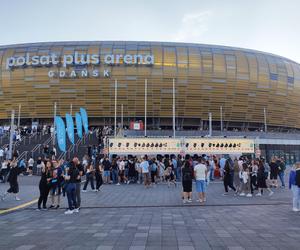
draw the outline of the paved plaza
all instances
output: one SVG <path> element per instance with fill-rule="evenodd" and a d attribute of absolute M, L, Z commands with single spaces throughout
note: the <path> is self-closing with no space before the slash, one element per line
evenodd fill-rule
<path fill-rule="evenodd" d="M 171 250 L 216 249 L 299 249 L 300 235 L 300 213 L 291 212 L 291 195 L 288 189 L 277 189 L 271 198 L 266 194 L 261 197 L 234 197 L 232 192 L 229 196 L 223 197 L 223 186 L 221 182 L 210 183 L 208 190 L 208 200 L 205 206 L 195 202 L 197 196 L 193 197 L 194 202 L 183 206 L 180 196 L 181 186 L 168 188 L 164 183 L 146 190 L 142 185 L 133 184 L 117 186 L 113 185 L 105 185 L 100 192 L 96 193 L 91 191 L 82 194 L 82 208 L 79 214 L 65 215 L 66 198 L 63 198 L 62 209 L 45 211 L 35 211 L 36 204 L 16 211 L 0 215 L 0 249 L 85 249 L 112 250 L 123 249 L 138 250 L 147 249 L 152 250 L 167 249 Z M 14 201 L 12 197 L 0 203 L 0 211 L 28 202 L 37 198 L 38 192 L 38 177 L 20 177 L 22 203 Z M 0 184 L 1 193 L 6 189 L 8 185 Z"/>

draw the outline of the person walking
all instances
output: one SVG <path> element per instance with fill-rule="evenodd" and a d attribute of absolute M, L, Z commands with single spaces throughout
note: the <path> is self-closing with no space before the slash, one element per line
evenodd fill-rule
<path fill-rule="evenodd" d="M 86 192 L 87 187 L 90 181 L 90 183 L 92 191 L 96 191 L 94 185 L 94 178 L 95 172 L 94 168 L 92 164 L 88 164 L 86 168 L 86 181 L 83 188 L 83 192 Z"/>
<path fill-rule="evenodd" d="M 194 168 L 194 174 L 196 181 L 196 190 L 198 194 L 198 198 L 199 197 L 197 201 L 198 201 L 201 203 L 206 202 L 206 190 L 207 178 L 207 174 L 208 172 L 207 167 L 205 164 L 205 159 L 201 157 L 198 157 L 198 163 Z"/>
<path fill-rule="evenodd" d="M 265 190 L 266 188 L 269 192 L 269 196 L 273 195 L 273 191 L 267 186 L 266 181 L 267 178 L 266 177 L 264 163 L 261 159 L 261 161 L 259 161 L 257 175 L 257 180 L 258 194 L 257 192 L 256 196 L 262 196 L 264 188 Z"/>
<path fill-rule="evenodd" d="M 234 176 L 233 174 L 234 185 L 236 189 L 236 194 L 239 194 L 241 191 L 241 185 L 242 187 L 241 182 L 240 174 L 242 170 L 243 169 L 241 169 L 237 159 L 235 159 L 234 162 Z"/>
<path fill-rule="evenodd" d="M 228 187 L 229 187 L 234 191 L 236 192 L 236 188 L 232 185 L 231 180 L 231 171 L 230 164 L 228 160 L 226 160 L 225 165 L 223 170 L 224 174 L 223 180 L 225 191 L 226 192 L 222 195 L 228 195 Z"/>
<path fill-rule="evenodd" d="M 3 194 L 2 199 L 3 200 L 10 194 L 14 194 L 15 196 L 15 200 L 20 201 L 20 199 L 18 196 L 19 191 L 18 176 L 20 173 L 20 169 L 18 168 L 16 159 L 14 159 L 10 164 L 10 169 L 7 181 L 8 181 L 10 186 L 8 190 L 7 190 L 5 194 Z"/>
<path fill-rule="evenodd" d="M 44 164 L 41 170 L 41 178 L 39 183 L 39 187 L 40 195 L 38 201 L 38 206 L 37 210 L 40 211 L 41 209 L 43 210 L 47 210 L 47 205 L 46 207 L 48 197 L 50 190 L 50 181 L 52 178 L 52 164 L 49 160 L 46 164 L 46 167 Z M 43 205 L 43 208 L 41 208 L 41 205 Z"/>
<path fill-rule="evenodd" d="M 295 212 L 299 212 L 300 210 L 300 162 L 297 162 L 293 167 L 291 171 L 290 170 L 289 181 L 289 189 L 291 189 L 293 194 L 292 205 L 292 210 Z"/>
<path fill-rule="evenodd" d="M 183 202 L 184 204 L 188 202 L 192 202 L 192 185 L 193 175 L 192 170 L 188 161 L 185 161 L 184 165 L 182 169 L 182 178 L 183 196 Z"/>
<path fill-rule="evenodd" d="M 273 187 L 277 188 L 278 186 L 278 184 L 277 179 L 279 171 L 279 167 L 277 163 L 276 164 L 276 159 L 273 157 L 272 156 L 271 163 L 269 164 L 270 168 L 270 178 L 271 182 L 270 186 Z"/>
<path fill-rule="evenodd" d="M 101 166 L 99 165 L 97 165 L 95 169 L 96 186 L 96 192 L 100 191 L 100 189 L 103 183 L 102 174 Z"/>

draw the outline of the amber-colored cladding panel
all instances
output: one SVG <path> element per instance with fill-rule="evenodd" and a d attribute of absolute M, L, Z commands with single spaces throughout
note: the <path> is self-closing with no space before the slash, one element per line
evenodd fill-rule
<path fill-rule="evenodd" d="M 300 128 L 300 68 L 299 64 L 283 57 L 256 51 L 222 46 L 176 43 L 144 42 L 54 42 L 4 46 L 0 47 L 0 119 L 7 119 L 12 109 L 18 109 L 18 105 L 22 104 L 22 118 L 50 118 L 53 114 L 53 104 L 57 101 L 58 109 L 58 114 L 64 115 L 69 109 L 72 102 L 74 111 L 78 111 L 80 107 L 86 107 L 90 117 L 114 117 L 114 80 L 118 79 L 118 105 L 124 104 L 124 117 L 136 118 L 144 116 L 144 80 L 148 79 L 148 117 L 167 118 L 172 116 L 172 78 L 176 80 L 176 116 L 182 118 L 194 118 L 207 120 L 207 113 L 212 112 L 215 121 L 220 119 L 219 108 L 223 106 L 224 120 L 229 121 L 263 123 L 263 108 L 267 108 L 267 121 L 269 125 Z M 154 56 L 154 66 L 133 66 L 119 65 L 111 66 L 101 63 L 97 66 L 87 66 L 88 70 L 98 69 L 102 75 L 103 70 L 108 69 L 111 74 L 110 78 L 103 77 L 49 78 L 48 74 L 49 70 L 58 70 L 57 66 L 29 67 L 16 68 L 12 70 L 6 69 L 6 62 L 9 57 L 23 56 L 27 53 L 40 56 L 53 54 L 64 55 L 74 55 L 75 51 L 81 54 L 98 54 L 102 62 L 105 55 L 110 54 L 150 54 Z M 69 67 L 65 71 L 70 72 L 73 67 Z"/>

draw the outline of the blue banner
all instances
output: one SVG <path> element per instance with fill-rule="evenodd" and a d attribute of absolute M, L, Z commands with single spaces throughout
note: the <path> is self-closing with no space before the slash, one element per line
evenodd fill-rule
<path fill-rule="evenodd" d="M 82 119 L 84 130 L 87 135 L 88 132 L 88 116 L 86 110 L 84 108 L 80 108 L 80 112 Z"/>
<path fill-rule="evenodd" d="M 76 113 L 75 115 L 76 125 L 77 130 L 77 134 L 79 138 L 82 138 L 82 119 L 80 113 Z"/>
<path fill-rule="evenodd" d="M 67 113 L 66 115 L 66 119 L 67 131 L 68 137 L 71 143 L 74 144 L 74 124 L 73 119 L 71 115 Z"/>
<path fill-rule="evenodd" d="M 56 116 L 55 119 L 56 132 L 57 138 L 57 143 L 58 145 L 60 150 L 64 152 L 66 151 L 66 130 L 64 122 L 62 118 L 58 116 Z"/>

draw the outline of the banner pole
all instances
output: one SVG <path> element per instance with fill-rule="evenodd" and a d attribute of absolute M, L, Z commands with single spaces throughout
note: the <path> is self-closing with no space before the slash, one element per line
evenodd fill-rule
<path fill-rule="evenodd" d="M 173 136 L 175 139 L 175 132 L 176 134 L 175 129 L 176 131 L 175 122 L 175 80 L 173 77 Z"/>
<path fill-rule="evenodd" d="M 147 79 L 145 79 L 145 115 L 144 113 L 145 118 L 143 119 L 145 119 L 144 124 L 144 135 L 146 138 L 147 134 Z"/>
<path fill-rule="evenodd" d="M 117 79 L 115 79 L 115 105 L 114 120 L 114 137 L 116 137 L 117 123 Z"/>

